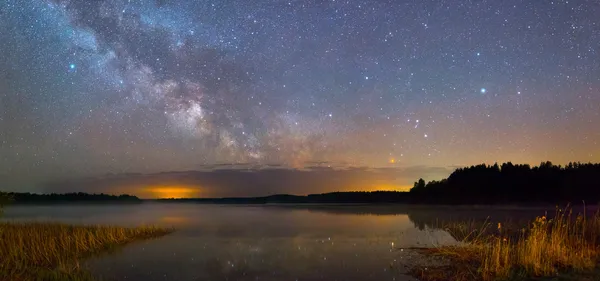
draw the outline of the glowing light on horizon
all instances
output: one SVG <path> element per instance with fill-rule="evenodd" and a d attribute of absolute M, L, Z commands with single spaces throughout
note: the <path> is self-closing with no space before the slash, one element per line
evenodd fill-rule
<path fill-rule="evenodd" d="M 169 198 L 173 198 L 177 199 L 182 198 L 189 198 L 198 197 L 200 192 L 197 188 L 182 186 L 161 186 L 157 187 L 153 187 L 148 190 L 152 197 L 160 199 Z"/>
<path fill-rule="evenodd" d="M 391 184 L 384 184 L 380 185 L 376 185 L 366 188 L 360 190 L 370 191 L 372 192 L 375 191 L 409 191 L 412 186 L 397 185 Z"/>

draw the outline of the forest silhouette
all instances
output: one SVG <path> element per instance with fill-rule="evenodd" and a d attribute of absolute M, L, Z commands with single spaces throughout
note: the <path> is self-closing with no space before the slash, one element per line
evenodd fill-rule
<path fill-rule="evenodd" d="M 135 196 L 125 194 L 119 195 L 113 195 L 101 193 L 102 194 L 92 194 L 80 192 L 74 193 L 65 193 L 61 194 L 55 193 L 48 194 L 22 193 L 11 192 L 7 193 L 0 193 L 0 198 L 3 198 L 4 203 L 19 204 L 52 204 L 75 203 L 138 203 L 143 201 Z"/>
<path fill-rule="evenodd" d="M 517 204 L 522 205 L 551 204 L 567 204 L 578 205 L 586 203 L 592 205 L 600 202 L 600 164 L 584 163 L 570 163 L 566 166 L 554 165 L 550 162 L 543 162 L 538 166 L 533 167 L 527 164 L 515 164 L 508 163 L 489 165 L 483 164 L 457 169 L 444 180 L 425 182 L 422 178 L 415 182 L 409 192 L 397 191 L 379 191 L 335 192 L 302 196 L 283 194 L 259 197 L 158 199 L 162 202 L 186 202 L 216 204 L 297 204 L 304 203 L 319 204 L 352 203 L 379 204 L 394 203 L 414 204 L 471 205 Z M 12 203 L 35 204 L 72 203 L 76 202 L 87 203 L 135 203 L 144 201 L 132 195 L 91 194 L 79 192 L 62 194 L 6 193 L 2 197 L 9 197 Z"/>
<path fill-rule="evenodd" d="M 534 167 L 526 164 L 516 165 L 509 162 L 501 164 L 487 165 L 483 164 L 457 169 L 446 179 L 439 181 L 431 181 L 427 183 L 422 179 L 416 182 L 410 191 L 412 199 L 422 203 L 447 204 L 495 204 L 518 203 L 549 203 L 556 204 L 565 203 L 580 204 L 584 202 L 595 204 L 600 201 L 600 164 L 583 163 L 570 163 L 566 166 L 554 165 L 548 161 Z"/>

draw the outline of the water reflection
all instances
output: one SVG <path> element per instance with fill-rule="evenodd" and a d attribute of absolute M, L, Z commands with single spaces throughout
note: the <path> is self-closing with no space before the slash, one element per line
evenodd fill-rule
<path fill-rule="evenodd" d="M 448 233 L 435 228 L 435 221 L 462 218 L 485 218 L 496 213 L 490 210 L 465 210 L 395 206 L 229 206 L 185 204 L 156 204 L 124 206 L 47 206 L 43 207 L 23 206 L 7 208 L 6 216 L 10 219 L 50 220 L 74 223 L 93 223 L 125 225 L 156 224 L 176 227 L 179 231 L 157 240 L 140 242 L 126 247 L 117 254 L 89 261 L 92 271 L 108 280 L 412 280 L 403 274 L 411 256 L 405 255 L 397 249 L 452 244 L 456 242 Z M 513 211 L 496 211 L 497 216 L 517 216 Z M 518 212 L 523 216 L 532 216 L 529 212 Z"/>

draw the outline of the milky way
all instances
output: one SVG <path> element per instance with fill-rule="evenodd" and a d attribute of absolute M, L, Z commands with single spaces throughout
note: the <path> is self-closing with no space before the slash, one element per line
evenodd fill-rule
<path fill-rule="evenodd" d="M 27 186 L 47 180 L 116 173 L 194 170 L 209 164 L 236 163 L 272 164 L 295 168 L 318 165 L 341 167 L 443 167 L 507 161 L 535 164 L 548 159 L 557 163 L 600 161 L 600 4 L 596 1 L 252 1 L 136 1 L 118 0 L 84 1 L 4 0 L 0 12 L 0 182 Z"/>

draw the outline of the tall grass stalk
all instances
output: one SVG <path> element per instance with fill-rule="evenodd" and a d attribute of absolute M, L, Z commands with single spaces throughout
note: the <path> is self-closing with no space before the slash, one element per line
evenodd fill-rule
<path fill-rule="evenodd" d="M 55 223 L 32 223 L 0 222 L 0 280 L 68 280 L 91 279 L 88 275 L 83 272 L 79 265 L 81 259 L 106 251 L 136 240 L 159 237 L 173 231 L 168 229 L 149 226 L 130 228 L 107 226 L 77 226 Z M 88 276 L 84 278 L 80 276 Z"/>
<path fill-rule="evenodd" d="M 600 213 L 587 218 L 585 214 L 573 215 L 572 209 L 563 210 L 557 208 L 555 216 L 550 219 L 546 216 L 540 216 L 522 228 L 508 227 L 500 223 L 496 227 L 487 221 L 483 224 L 467 223 L 454 223 L 445 226 L 446 230 L 458 240 L 463 242 L 461 247 L 442 247 L 436 252 L 451 258 L 460 255 L 459 261 L 467 261 L 477 268 L 477 278 L 481 280 L 507 280 L 517 278 L 547 277 L 567 273 L 592 273 L 597 269 L 600 255 L 598 240 L 600 236 Z"/>

